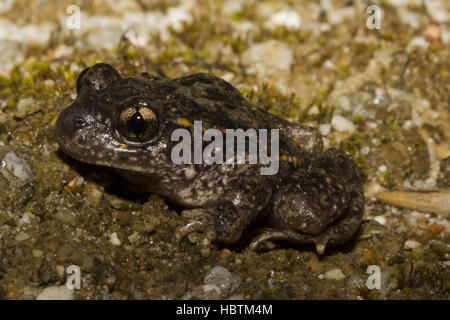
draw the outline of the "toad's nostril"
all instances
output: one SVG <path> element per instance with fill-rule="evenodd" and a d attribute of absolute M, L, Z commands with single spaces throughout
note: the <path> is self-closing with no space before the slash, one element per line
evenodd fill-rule
<path fill-rule="evenodd" d="M 83 127 L 86 123 L 86 121 L 81 117 L 75 117 L 74 121 L 74 125 L 77 127 Z"/>

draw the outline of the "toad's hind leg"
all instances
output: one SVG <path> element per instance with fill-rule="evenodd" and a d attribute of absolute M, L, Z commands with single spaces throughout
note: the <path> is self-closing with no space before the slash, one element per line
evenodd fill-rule
<path fill-rule="evenodd" d="M 259 242 L 272 239 L 286 240 L 301 243 L 314 243 L 318 252 L 323 253 L 327 245 L 338 245 L 348 240 L 360 226 L 364 207 L 364 197 L 362 185 L 354 160 L 338 149 L 331 148 L 316 159 L 308 169 L 296 172 L 291 179 L 280 191 L 275 197 L 273 211 L 269 220 L 269 227 L 256 238 L 252 247 L 256 248 Z"/>

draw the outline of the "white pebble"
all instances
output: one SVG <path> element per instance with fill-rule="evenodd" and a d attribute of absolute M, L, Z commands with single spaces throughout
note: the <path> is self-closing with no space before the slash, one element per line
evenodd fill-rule
<path fill-rule="evenodd" d="M 450 15 L 449 11 L 448 0 L 428 0 L 423 2 L 429 15 L 436 21 L 440 23 L 446 23 L 450 22 Z"/>
<path fill-rule="evenodd" d="M 377 123 L 372 121 L 368 121 L 370 122 L 367 122 L 367 126 L 370 128 L 375 129 L 377 127 Z"/>
<path fill-rule="evenodd" d="M 370 150 L 370 147 L 368 146 L 366 146 L 361 149 L 361 153 L 362 155 L 366 155 L 369 154 Z"/>
<path fill-rule="evenodd" d="M 24 160 L 20 158 L 13 152 L 8 152 L 3 159 L 1 163 L 0 169 L 0 173 L 3 175 L 10 185 L 10 186 L 19 188 L 29 183 L 33 180 L 33 173 L 29 164 Z"/>
<path fill-rule="evenodd" d="M 291 30 L 297 30 L 300 28 L 301 24 L 301 19 L 297 12 L 296 12 L 292 10 L 285 10 L 272 14 L 266 24 L 266 25 L 269 29 L 273 29 L 280 26 L 283 26 Z"/>
<path fill-rule="evenodd" d="M 329 134 L 331 129 L 331 125 L 329 124 L 322 124 L 319 126 L 319 130 L 322 135 L 325 136 Z"/>
<path fill-rule="evenodd" d="M 325 272 L 324 277 L 325 279 L 329 279 L 333 280 L 342 281 L 346 277 L 345 275 L 340 268 L 335 268 L 337 269 L 328 270 L 330 271 Z"/>
<path fill-rule="evenodd" d="M 262 77 L 279 76 L 281 72 L 288 72 L 290 69 L 293 62 L 293 54 L 288 45 L 283 42 L 274 40 L 271 40 L 253 45 L 244 52 L 242 56 L 242 61 L 244 65 L 258 74 Z"/>
<path fill-rule="evenodd" d="M 140 237 L 138 232 L 135 232 L 131 234 L 128 238 L 129 242 L 132 243 L 137 242 L 135 241 L 139 240 L 139 236 Z"/>
<path fill-rule="evenodd" d="M 343 132 L 353 132 L 355 129 L 356 128 L 352 121 L 349 120 L 339 115 L 334 115 L 331 122 L 332 127 L 338 131 Z"/>
<path fill-rule="evenodd" d="M 30 224 L 32 219 L 36 218 L 35 217 L 32 213 L 27 211 L 23 215 L 19 220 L 18 222 L 18 226 L 20 227 L 26 224 Z"/>
<path fill-rule="evenodd" d="M 406 241 L 405 242 L 404 246 L 406 250 L 407 249 L 415 249 L 423 245 L 420 242 L 410 239 Z"/>
<path fill-rule="evenodd" d="M 241 281 L 240 277 L 230 272 L 225 268 L 221 266 L 216 266 L 211 269 L 209 273 L 205 276 L 204 280 L 204 284 L 210 286 L 209 289 L 213 287 L 210 285 L 217 286 L 221 290 L 228 290 L 232 291 L 238 287 Z"/>
<path fill-rule="evenodd" d="M 28 234 L 24 232 L 20 232 L 15 238 L 15 240 L 19 242 L 29 239 L 29 238 Z"/>
<path fill-rule="evenodd" d="M 336 68 L 335 64 L 330 60 L 329 59 L 325 61 L 323 65 L 324 65 L 324 67 L 328 69 L 335 70 Z"/>
<path fill-rule="evenodd" d="M 385 225 L 386 221 L 386 218 L 383 216 L 377 216 L 372 220 L 374 220 L 380 224 L 383 225 Z"/>
<path fill-rule="evenodd" d="M 109 240 L 111 244 L 115 246 L 119 246 L 121 245 L 121 241 L 119 240 L 116 232 L 115 232 L 110 235 L 110 240 Z"/>
<path fill-rule="evenodd" d="M 52 286 L 45 289 L 40 293 L 37 295 L 36 300 L 72 300 L 74 299 L 73 294 L 73 290 L 69 289 L 64 285 L 60 285 L 62 286 Z"/>
<path fill-rule="evenodd" d="M 221 291 L 220 289 L 217 285 L 213 284 L 207 284 L 202 286 L 203 290 L 205 293 L 215 290 L 217 294 L 221 295 Z"/>
<path fill-rule="evenodd" d="M 414 37 L 409 43 L 407 47 L 407 52 L 410 53 L 415 49 L 420 49 L 427 50 L 429 46 L 429 44 L 424 37 Z"/>

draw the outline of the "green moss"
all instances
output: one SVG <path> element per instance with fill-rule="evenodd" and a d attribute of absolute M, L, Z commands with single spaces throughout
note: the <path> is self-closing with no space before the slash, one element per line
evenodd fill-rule
<path fill-rule="evenodd" d="M 272 299 L 276 298 L 276 292 L 277 292 L 276 288 L 272 287 L 266 287 L 263 285 L 261 285 L 260 289 L 261 295 L 263 299 Z"/>
<path fill-rule="evenodd" d="M 365 156 L 359 156 L 355 158 L 355 160 L 359 168 L 361 168 L 365 165 L 364 164 L 366 161 L 367 160 Z"/>
<path fill-rule="evenodd" d="M 26 206 L 26 210 L 32 213 L 36 212 L 36 210 L 33 205 L 33 203 L 28 203 Z M 36 183 L 36 178 L 34 180 Z"/>
<path fill-rule="evenodd" d="M 439 245 L 434 245 L 431 250 L 441 259 L 443 259 L 447 253 L 447 249 L 443 246 Z"/>
<path fill-rule="evenodd" d="M 364 285 L 360 286 L 357 287 L 359 294 L 363 299 L 368 300 L 378 300 L 380 299 L 380 295 L 379 290 L 374 289 L 370 289 L 368 288 Z"/>
<path fill-rule="evenodd" d="M 380 176 L 379 180 L 380 184 L 382 184 L 384 186 L 389 186 L 390 180 L 389 178 L 391 177 L 391 172 L 389 171 L 387 171 L 383 174 L 385 175 Z"/>
<path fill-rule="evenodd" d="M 183 61 L 188 62 L 188 63 L 193 61 L 194 59 L 194 53 L 191 48 L 186 48 L 186 50 L 182 51 L 181 56 L 183 60 Z"/>
<path fill-rule="evenodd" d="M 356 124 L 362 124 L 363 122 L 363 118 L 360 114 L 356 114 L 354 117 L 353 122 Z"/>
<path fill-rule="evenodd" d="M 9 295 L 10 295 L 11 291 L 10 287 L 8 286 L 0 286 L 0 300 L 7 300 Z"/>
<path fill-rule="evenodd" d="M 350 139 L 348 140 L 343 142 L 343 149 L 352 156 L 355 156 L 356 152 L 359 151 L 362 146 L 362 142 L 360 137 L 359 135 L 355 135 Z"/>
<path fill-rule="evenodd" d="M 388 258 L 387 256 L 386 263 L 390 266 L 394 265 L 396 260 L 395 257 L 391 256 L 389 256 Z"/>
<path fill-rule="evenodd" d="M 417 141 L 415 145 L 416 149 L 417 154 L 418 153 L 420 153 L 424 152 L 425 148 L 425 142 L 422 140 L 418 140 L 420 141 Z"/>
<path fill-rule="evenodd" d="M 51 71 L 50 64 L 48 60 L 44 60 L 42 61 L 37 61 L 33 62 L 30 66 L 26 68 L 31 74 L 34 78 L 43 79 L 50 78 L 52 74 Z"/>
<path fill-rule="evenodd" d="M 285 252 L 285 253 L 287 260 L 290 260 L 293 256 L 296 251 L 291 248 L 288 248 Z"/>
<path fill-rule="evenodd" d="M 411 259 L 416 260 L 414 261 L 418 261 L 422 259 L 422 254 L 420 252 L 416 251 L 413 250 L 410 254 Z"/>
<path fill-rule="evenodd" d="M 55 111 L 51 112 L 49 112 L 46 116 L 47 120 L 50 122 L 52 122 L 56 117 L 58 113 Z"/>
<path fill-rule="evenodd" d="M 304 122 L 308 115 L 308 109 L 304 108 L 302 108 L 299 113 L 298 118 L 299 122 Z"/>
<path fill-rule="evenodd" d="M 124 58 L 126 60 L 133 60 L 137 58 L 138 57 L 138 53 L 135 49 L 131 48 L 127 48 L 129 49 L 125 51 Z"/>
<path fill-rule="evenodd" d="M 22 79 L 22 86 L 28 87 L 33 86 L 34 82 L 33 77 L 31 76 L 27 76 Z"/>

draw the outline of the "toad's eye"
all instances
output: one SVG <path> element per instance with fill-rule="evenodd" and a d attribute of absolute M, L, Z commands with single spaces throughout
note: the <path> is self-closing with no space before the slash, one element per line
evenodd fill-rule
<path fill-rule="evenodd" d="M 122 110 L 119 116 L 119 132 L 126 138 L 130 140 L 137 141 L 146 141 L 153 137 L 157 130 L 158 126 L 158 121 L 156 115 L 153 110 L 145 106 L 136 105 L 130 106 Z"/>

